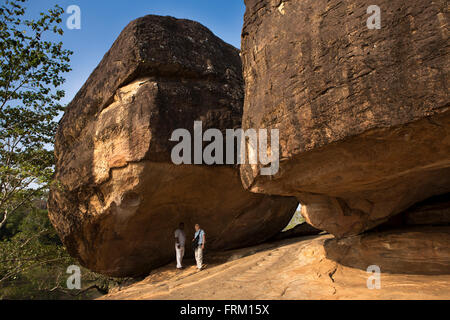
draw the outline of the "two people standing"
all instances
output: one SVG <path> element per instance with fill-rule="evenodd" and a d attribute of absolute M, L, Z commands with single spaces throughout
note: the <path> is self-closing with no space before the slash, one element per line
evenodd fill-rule
<path fill-rule="evenodd" d="M 192 240 L 195 257 L 197 268 L 200 271 L 203 267 L 203 251 L 205 247 L 206 240 L 206 236 L 205 231 L 201 229 L 199 224 L 195 224 L 195 232 L 194 239 Z M 175 245 L 177 265 L 177 269 L 183 269 L 182 262 L 185 251 L 185 244 L 186 238 L 184 230 L 184 223 L 180 223 L 178 228 L 175 232 Z"/>

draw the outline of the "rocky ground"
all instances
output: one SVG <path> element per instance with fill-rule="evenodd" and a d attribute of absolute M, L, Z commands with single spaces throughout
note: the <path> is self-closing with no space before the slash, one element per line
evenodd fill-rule
<path fill-rule="evenodd" d="M 374 263 L 381 262 L 383 268 L 392 269 L 397 273 L 382 273 L 380 277 L 381 289 L 368 289 L 367 282 L 370 275 L 361 267 L 346 266 L 328 258 L 330 248 L 337 252 L 338 242 L 328 235 L 313 236 L 279 241 L 226 252 L 207 253 L 205 259 L 208 266 L 204 271 L 197 272 L 192 260 L 187 260 L 185 269 L 181 271 L 175 270 L 175 265 L 171 264 L 155 270 L 143 280 L 125 288 L 121 288 L 101 298 L 107 300 L 116 299 L 264 299 L 450 299 L 450 289 L 448 285 L 450 279 L 448 249 L 440 246 L 446 242 L 450 233 L 448 227 L 432 229 L 410 229 L 395 233 L 395 239 L 386 232 L 379 232 L 364 236 L 383 238 L 382 245 L 371 251 L 371 247 L 359 248 L 372 253 Z M 430 268 L 421 261 L 424 255 L 429 260 L 440 261 L 440 265 L 448 271 L 440 274 L 424 274 Z M 416 243 L 416 248 L 409 251 L 417 255 L 417 260 L 399 254 L 399 244 L 403 238 L 410 243 Z M 437 235 L 430 250 L 420 255 L 420 244 L 424 237 L 432 238 L 431 234 Z M 354 239 L 353 246 L 358 246 L 357 242 L 364 247 L 369 241 Z M 412 267 L 421 265 L 425 267 L 408 274 Z M 392 263 L 386 262 L 390 257 L 395 257 Z M 401 266 L 397 271 L 395 265 Z M 352 265 L 346 261 L 345 265 Z"/>

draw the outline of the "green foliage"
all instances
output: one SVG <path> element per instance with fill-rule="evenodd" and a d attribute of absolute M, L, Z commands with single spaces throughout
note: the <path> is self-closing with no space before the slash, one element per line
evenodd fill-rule
<path fill-rule="evenodd" d="M 20 294 L 25 294 L 30 298 L 36 298 L 38 294 L 42 297 L 42 293 L 51 290 L 50 286 L 57 287 L 58 275 L 60 279 L 65 265 L 69 265 L 73 263 L 72 259 L 68 255 L 59 240 L 47 217 L 46 210 L 33 209 L 30 213 L 24 214 L 22 219 L 15 221 L 20 223 L 14 227 L 10 222 L 8 227 L 17 231 L 11 238 L 3 240 L 0 244 L 0 283 L 1 293 L 8 298 L 21 298 Z M 51 297 L 45 296 L 43 298 L 49 298 Z"/>
<path fill-rule="evenodd" d="M 0 242 L 0 299 L 89 299 L 97 297 L 106 292 L 112 287 L 120 283 L 120 279 L 109 278 L 92 272 L 81 267 L 82 281 L 82 290 L 67 290 L 66 280 L 70 275 L 65 272 L 70 265 L 78 265 L 77 261 L 69 256 L 65 248 L 61 243 L 55 231 L 48 218 L 46 210 L 33 208 L 26 212 L 15 215 L 15 219 L 10 220 L 2 233 L 15 233 L 10 237 L 4 237 Z"/>
<path fill-rule="evenodd" d="M 70 257 L 58 237 L 47 216 L 47 211 L 35 203 L 44 203 L 49 184 L 52 180 L 55 160 L 53 152 L 50 148 L 53 144 L 57 126 L 56 118 L 64 109 L 60 102 L 65 92 L 59 89 L 65 80 L 63 75 L 70 71 L 69 58 L 72 52 L 63 48 L 62 42 L 51 41 L 63 35 L 61 26 L 64 10 L 58 6 L 40 14 L 37 19 L 26 19 L 25 0 L 4 0 L 0 6 L 0 299 L 74 299 L 91 298 L 99 295 L 98 291 L 90 290 L 91 287 L 106 291 L 115 280 L 93 273 L 82 267 L 82 290 L 68 290 L 66 285 L 67 277 L 67 266 L 77 265 L 77 261 Z"/>
<path fill-rule="evenodd" d="M 40 14 L 39 19 L 24 19 L 26 11 L 23 5 L 27 0 L 6 0 L 0 8 L 0 228 L 5 224 L 6 218 L 39 194 L 51 180 L 53 174 L 54 158 L 53 151 L 48 148 L 53 142 L 57 127 L 56 117 L 64 108 L 59 102 L 64 96 L 64 91 L 58 89 L 65 81 L 63 74 L 71 70 L 69 64 L 71 51 L 63 49 L 62 42 L 48 41 L 49 37 L 61 36 L 64 32 L 61 28 L 63 9 L 58 6 Z"/>
<path fill-rule="evenodd" d="M 300 212 L 300 210 L 297 210 L 293 216 L 290 222 L 289 222 L 287 226 L 283 231 L 286 231 L 291 229 L 300 224 L 305 223 L 305 219 L 303 217 Z"/>

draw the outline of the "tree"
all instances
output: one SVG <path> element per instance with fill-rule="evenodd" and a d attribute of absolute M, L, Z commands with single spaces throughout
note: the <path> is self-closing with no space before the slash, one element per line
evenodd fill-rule
<path fill-rule="evenodd" d="M 0 8 L 0 229 L 4 226 L 8 217 L 47 189 L 53 175 L 54 161 L 53 151 L 49 149 L 53 144 L 57 126 L 56 117 L 64 110 L 60 102 L 64 95 L 64 91 L 59 89 L 65 80 L 63 74 L 71 70 L 69 66 L 71 51 L 64 49 L 62 42 L 48 40 L 64 35 L 61 26 L 64 10 L 58 6 L 40 14 L 39 19 L 25 19 L 26 10 L 23 4 L 28 0 L 7 0 Z"/>
<path fill-rule="evenodd" d="M 79 264 L 76 260 L 70 256 L 60 240 L 48 217 L 47 210 L 35 208 L 23 208 L 11 217 L 3 231 L 10 231 L 8 237 L 0 240 L 0 300 L 5 299 L 91 299 L 107 293 L 113 287 L 128 282 L 132 279 L 122 279 L 112 278 L 100 275 L 81 267 L 82 279 L 82 290 L 71 290 L 67 288 L 67 279 L 69 275 L 67 271 L 68 266 Z M 8 230 L 14 224 L 12 229 Z"/>

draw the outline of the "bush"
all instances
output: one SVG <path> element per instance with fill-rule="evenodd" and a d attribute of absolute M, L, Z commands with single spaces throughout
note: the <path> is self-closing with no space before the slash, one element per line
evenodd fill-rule
<path fill-rule="evenodd" d="M 70 257 L 55 231 L 48 218 L 46 209 L 28 208 L 11 217 L 0 235 L 0 299 L 92 299 L 108 292 L 110 288 L 120 283 L 122 279 L 113 279 L 92 272 L 85 268 L 81 268 L 82 280 L 82 290 L 67 290 L 66 282 L 70 274 L 66 273 L 68 265 L 78 265 L 76 260 Z"/>

